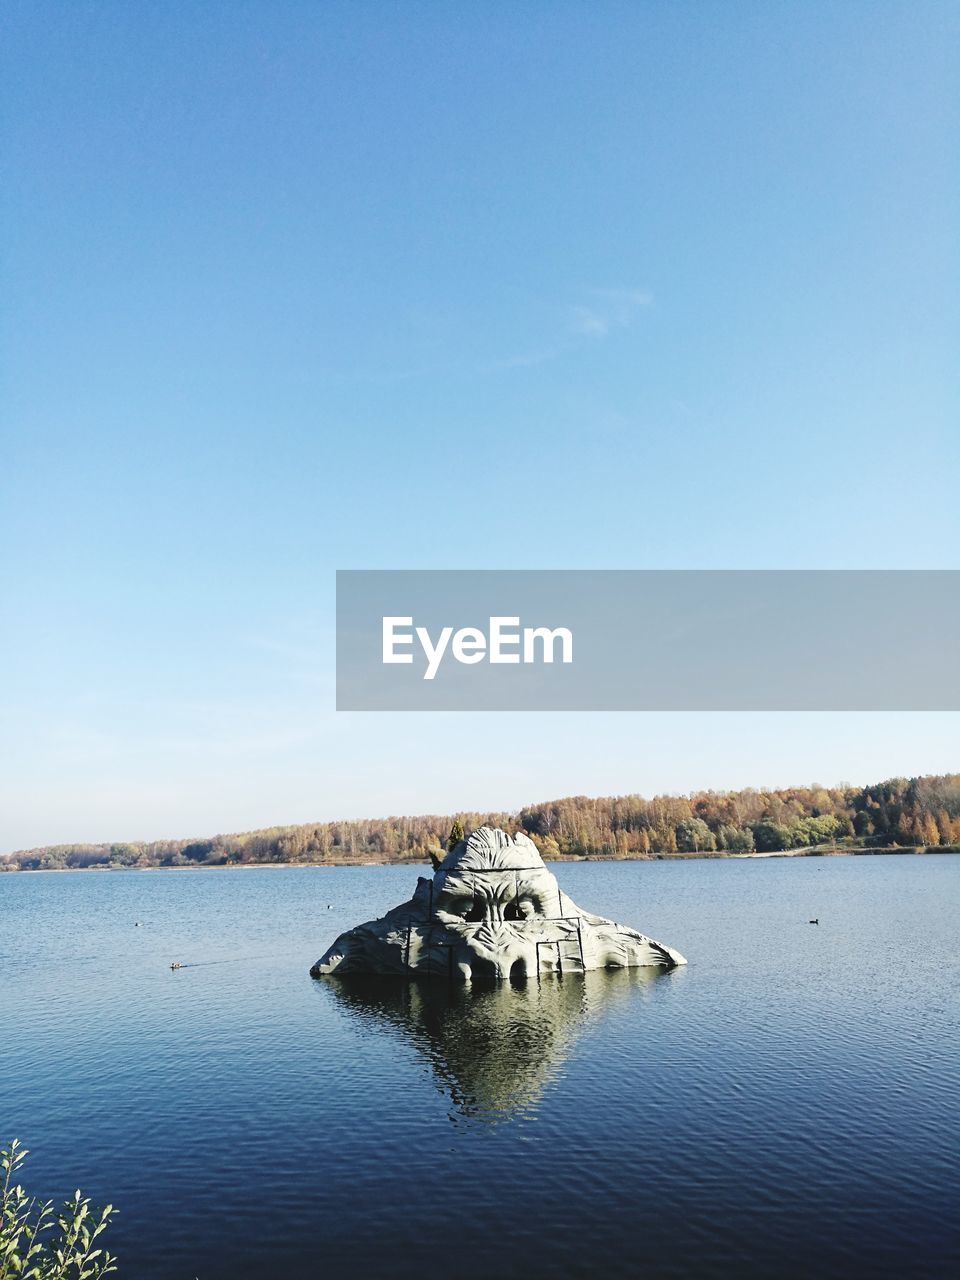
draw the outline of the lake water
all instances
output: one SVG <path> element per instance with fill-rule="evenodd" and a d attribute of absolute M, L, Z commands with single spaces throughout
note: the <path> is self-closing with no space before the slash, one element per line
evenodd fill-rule
<path fill-rule="evenodd" d="M 31 1150 L 22 1178 L 30 1190 L 60 1198 L 75 1187 L 122 1210 L 106 1237 L 126 1280 L 225 1280 L 327 1276 L 586 1277 L 649 1273 L 658 1277 L 935 1277 L 960 1274 L 960 857 L 878 857 L 562 865 L 554 869 L 573 899 L 679 948 L 690 965 L 667 975 L 620 971 L 468 993 L 429 984 L 312 981 L 307 970 L 338 932 L 408 898 L 421 867 L 0 875 L 0 1142 L 18 1135 Z"/>

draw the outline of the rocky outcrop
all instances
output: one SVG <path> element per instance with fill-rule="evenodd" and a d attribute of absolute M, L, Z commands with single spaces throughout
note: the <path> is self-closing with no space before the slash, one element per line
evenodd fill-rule
<path fill-rule="evenodd" d="M 312 968 L 312 975 L 379 974 L 405 976 L 431 976 L 470 982 L 473 978 L 522 978 L 544 974 L 642 966 L 669 968 L 687 963 L 678 952 L 626 926 L 582 910 L 562 890 L 526 834 L 509 835 L 501 830 L 483 826 L 448 852 L 432 879 L 420 878 L 412 898 L 375 921 L 362 924 L 342 934 Z"/>

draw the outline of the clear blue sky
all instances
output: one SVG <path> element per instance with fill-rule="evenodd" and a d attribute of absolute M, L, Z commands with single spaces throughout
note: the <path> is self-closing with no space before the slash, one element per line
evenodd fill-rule
<path fill-rule="evenodd" d="M 331 817 L 513 806 L 553 796 L 875 778 L 960 768 L 958 716 L 354 716 L 333 713 L 332 602 L 336 567 L 959 567 L 958 280 L 958 28 L 956 3 L 328 3 L 7 2 L 2 60 L 2 325 L 0 850 L 56 841 L 196 834 Z"/>

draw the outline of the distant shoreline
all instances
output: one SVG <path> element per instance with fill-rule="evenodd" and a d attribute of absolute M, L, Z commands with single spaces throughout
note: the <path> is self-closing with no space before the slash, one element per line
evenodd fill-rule
<path fill-rule="evenodd" d="M 898 846 L 830 848 L 813 846 L 799 849 L 740 853 L 710 852 L 637 858 L 584 855 L 549 858 L 543 861 L 555 864 L 584 863 L 651 863 L 705 861 L 732 861 L 787 858 L 888 856 L 902 855 L 919 856 L 960 854 L 959 846 L 902 847 Z M 330 869 L 349 867 L 430 867 L 428 862 L 413 859 L 370 861 L 343 860 L 318 862 L 203 863 L 187 866 L 104 866 L 49 868 L 13 868 L 11 873 L 22 875 L 41 875 L 130 872 L 182 872 L 243 870 Z M 0 879 L 7 873 L 0 871 Z"/>
<path fill-rule="evenodd" d="M 630 861 L 698 859 L 746 855 L 797 856 L 960 850 L 960 773 L 891 779 L 866 786 L 823 787 L 818 784 L 772 790 L 700 791 L 681 796 L 658 795 L 572 796 L 533 804 L 514 811 L 397 816 L 300 823 L 209 836 L 44 845 L 0 855 L 0 870 L 123 869 L 181 869 L 208 866 L 296 865 L 303 866 L 426 864 L 446 849 L 452 833 L 488 826 L 526 832 L 545 861 Z"/>

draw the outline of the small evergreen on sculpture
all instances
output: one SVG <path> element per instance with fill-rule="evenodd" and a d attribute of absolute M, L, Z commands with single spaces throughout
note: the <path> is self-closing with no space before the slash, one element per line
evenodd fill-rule
<path fill-rule="evenodd" d="M 676 951 L 616 922 L 585 912 L 563 893 L 532 841 L 523 832 L 512 836 L 499 829 L 481 827 L 467 838 L 460 838 L 445 855 L 431 880 L 420 877 L 412 899 L 388 912 L 383 918 L 360 925 L 341 935 L 310 971 L 312 975 L 376 974 L 454 978 L 469 982 L 474 976 L 500 979 L 633 966 L 673 967 L 687 963 Z"/>

